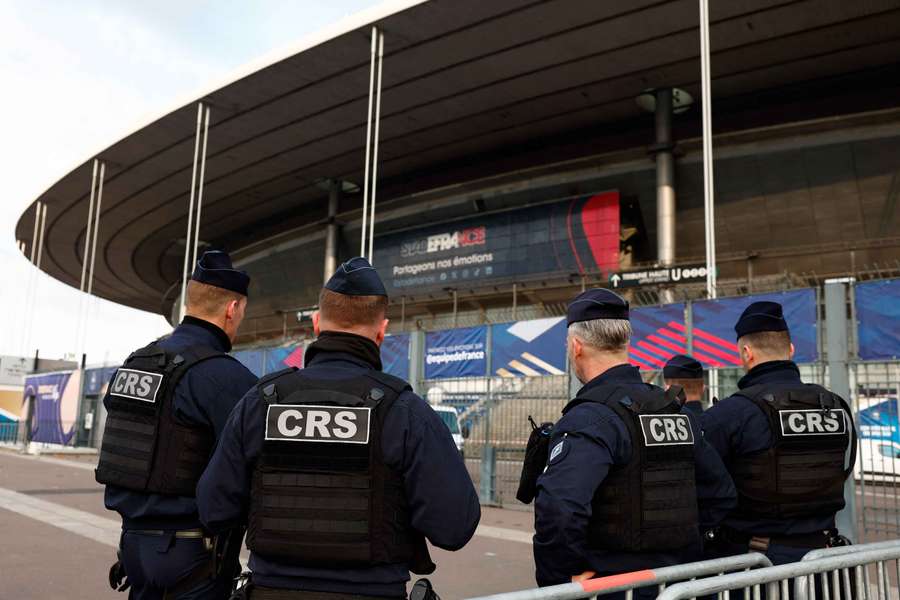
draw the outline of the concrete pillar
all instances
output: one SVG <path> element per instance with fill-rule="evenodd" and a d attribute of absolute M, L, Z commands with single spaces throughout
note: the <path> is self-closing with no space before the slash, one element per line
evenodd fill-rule
<path fill-rule="evenodd" d="M 328 214 L 326 232 L 324 270 L 324 282 L 327 282 L 337 269 L 337 254 L 338 226 L 336 221 L 341 193 L 341 181 L 332 179 L 329 183 Z"/>
<path fill-rule="evenodd" d="M 653 147 L 656 163 L 657 187 L 657 231 L 658 263 L 663 266 L 671 266 L 675 261 L 676 225 L 675 170 L 672 135 L 673 93 L 671 88 L 655 90 L 655 143 Z M 659 296 L 662 303 L 670 303 L 674 301 L 672 290 L 664 289 Z"/>
<path fill-rule="evenodd" d="M 851 397 L 849 370 L 849 352 L 847 318 L 847 284 L 843 281 L 825 281 L 825 324 L 826 346 L 830 379 L 830 390 L 845 399 L 852 408 L 856 408 Z M 836 521 L 837 529 L 854 543 L 858 543 L 856 511 L 856 497 L 854 477 L 852 473 L 845 483 L 844 493 L 846 505 L 844 509 L 837 514 Z M 851 419 L 855 416 L 849 415 Z"/>

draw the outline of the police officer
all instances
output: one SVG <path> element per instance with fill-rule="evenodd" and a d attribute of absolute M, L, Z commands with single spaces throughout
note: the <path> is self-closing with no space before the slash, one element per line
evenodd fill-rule
<path fill-rule="evenodd" d="M 811 549 L 839 543 L 834 514 L 844 507 L 843 485 L 855 460 L 855 442 L 852 446 L 849 467 L 845 467 L 845 455 L 853 429 L 849 408 L 842 399 L 821 386 L 802 383 L 797 365 L 791 360 L 794 350 L 781 305 L 774 302 L 754 302 L 746 308 L 735 326 L 741 362 L 747 373 L 738 383 L 738 391 L 703 413 L 701 421 L 706 438 L 727 464 L 738 491 L 738 506 L 724 521 L 717 535 L 715 553 L 721 555 L 757 551 L 764 552 L 775 565 L 798 560 Z"/>
<path fill-rule="evenodd" d="M 569 361 L 583 385 L 553 429 L 546 469 L 538 479 L 535 512 L 534 558 L 538 585 L 545 586 L 593 577 L 692 561 L 699 556 L 700 529 L 714 526 L 735 504 L 735 489 L 717 453 L 706 445 L 691 414 L 682 410 L 675 398 L 658 387 L 644 383 L 638 369 L 628 363 L 628 346 L 631 334 L 627 301 L 606 289 L 591 289 L 578 296 L 567 308 Z"/>
<path fill-rule="evenodd" d="M 703 373 L 703 368 L 700 362 L 690 356 L 680 354 L 674 356 L 668 360 L 663 369 L 663 375 L 667 389 L 673 386 L 677 386 L 683 390 L 685 395 L 683 407 L 697 415 L 703 411 L 702 401 L 705 388 Z"/>
<path fill-rule="evenodd" d="M 166 599 L 202 599 L 227 597 L 238 563 L 240 533 L 223 531 L 215 538 L 202 529 L 195 498 L 196 484 L 234 405 L 256 383 L 256 376 L 228 354 L 244 315 L 249 281 L 247 273 L 233 269 L 230 257 L 224 252 L 212 251 L 202 254 L 187 286 L 186 317 L 170 335 L 134 352 L 114 376 L 103 401 L 108 413 L 96 476 L 98 482 L 106 484 L 105 506 L 121 514 L 123 527 L 118 561 L 110 571 L 110 584 L 121 591 L 131 586 L 130 598 L 137 600 Z"/>
<path fill-rule="evenodd" d="M 222 439 L 197 489 L 201 518 L 212 532 L 249 521 L 247 544 L 250 549 L 251 584 L 246 596 L 254 600 L 302 598 L 405 598 L 409 571 L 426 575 L 434 570 L 424 539 L 446 550 L 459 550 L 471 539 L 481 516 L 475 489 L 449 431 L 437 414 L 404 381 L 383 373 L 379 347 L 386 333 L 387 293 L 375 269 L 362 257 L 343 263 L 321 291 L 313 325 L 318 339 L 307 348 L 304 370 L 289 369 L 266 377 L 240 401 L 228 421 Z"/>

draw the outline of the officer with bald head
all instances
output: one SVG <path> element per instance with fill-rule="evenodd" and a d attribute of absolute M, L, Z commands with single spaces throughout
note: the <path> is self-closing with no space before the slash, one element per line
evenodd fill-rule
<path fill-rule="evenodd" d="M 590 289 L 575 298 L 567 309 L 569 362 L 583 385 L 552 430 L 546 469 L 536 482 L 534 551 L 537 583 L 543 586 L 630 571 L 688 562 L 699 556 L 701 530 L 714 526 L 734 505 L 735 490 L 719 456 L 704 442 L 693 416 L 683 411 L 677 399 L 658 387 L 643 382 L 638 368 L 629 364 L 628 351 L 631 334 L 628 302 L 607 289 Z"/>
<path fill-rule="evenodd" d="M 253 600 L 347 598 L 405 598 L 410 571 L 423 575 L 434 571 L 425 540 L 445 550 L 460 550 L 473 535 L 481 517 L 478 496 L 450 433 L 434 410 L 411 390 L 407 382 L 382 372 L 380 346 L 387 332 L 387 294 L 377 272 L 364 257 L 344 262 L 321 291 L 313 323 L 317 339 L 306 350 L 304 370 L 288 369 L 265 377 L 237 404 L 198 490 L 201 519 L 212 532 L 247 523 L 251 581 L 240 593 Z"/>

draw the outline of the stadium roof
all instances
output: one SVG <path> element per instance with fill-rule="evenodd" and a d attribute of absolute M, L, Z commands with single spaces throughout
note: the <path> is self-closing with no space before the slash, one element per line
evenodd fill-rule
<path fill-rule="evenodd" d="M 647 87 L 678 86 L 699 97 L 698 14 L 697 0 L 605 2 L 590 0 L 410 0 L 388 3 L 356 15 L 238 73 L 205 94 L 188 99 L 85 160 L 37 198 L 49 206 L 42 268 L 58 280 L 78 286 L 94 156 L 107 164 L 94 291 L 112 301 L 164 313 L 163 296 L 180 277 L 193 155 L 197 99 L 212 107 L 201 239 L 235 251 L 283 233 L 316 226 L 326 217 L 324 178 L 335 178 L 361 184 L 363 177 L 371 25 L 376 24 L 385 32 L 384 83 L 378 192 L 380 210 L 416 202 L 429 192 L 523 170 L 620 150 L 632 150 L 641 158 L 652 139 L 652 118 L 635 105 L 635 96 Z M 711 3 L 711 39 L 715 129 L 717 133 L 899 106 L 900 6 L 896 0 L 735 0 Z M 346 195 L 340 209 L 344 223 L 358 218 L 362 194 Z M 680 120 L 675 134 L 682 139 L 699 135 L 698 111 Z M 15 236 L 31 245 L 33 204 L 18 222 Z"/>

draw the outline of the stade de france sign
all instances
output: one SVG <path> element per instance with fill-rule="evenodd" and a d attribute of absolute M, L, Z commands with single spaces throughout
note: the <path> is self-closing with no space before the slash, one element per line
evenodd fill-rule
<path fill-rule="evenodd" d="M 705 280 L 707 276 L 707 269 L 705 265 L 690 265 L 684 266 L 664 267 L 625 272 L 614 272 L 609 277 L 610 288 L 619 288 L 640 286 L 684 283 Z"/>

